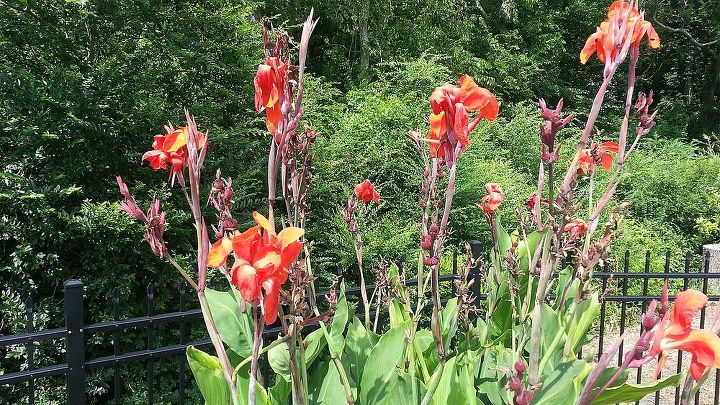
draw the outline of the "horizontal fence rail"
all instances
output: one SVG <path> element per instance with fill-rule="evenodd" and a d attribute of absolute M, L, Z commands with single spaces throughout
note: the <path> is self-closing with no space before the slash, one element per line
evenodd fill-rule
<path fill-rule="evenodd" d="M 88 325 L 84 323 L 83 283 L 78 280 L 68 280 L 65 284 L 65 327 L 36 331 L 33 322 L 33 302 L 29 298 L 26 302 L 26 332 L 0 337 L 0 348 L 21 345 L 25 346 L 27 365 L 24 370 L 0 374 L 0 386 L 27 383 L 27 403 L 34 404 L 36 399 L 36 380 L 49 377 L 65 376 L 68 404 L 86 404 L 87 370 L 112 369 L 112 379 L 106 383 L 113 388 L 114 403 L 122 404 L 123 382 L 119 369 L 122 365 L 144 363 L 146 368 L 147 402 L 152 404 L 154 400 L 155 362 L 164 358 L 181 356 L 177 373 L 177 401 L 182 405 L 186 400 L 186 383 L 189 376 L 183 354 L 189 346 L 213 350 L 210 339 L 188 341 L 188 326 L 192 321 L 202 319 L 201 309 L 185 309 L 185 287 L 178 289 L 179 311 L 154 314 L 155 294 L 153 286 L 148 286 L 146 293 L 147 315 L 120 320 L 120 295 L 117 289 L 113 292 L 113 319 Z M 607 342 L 626 331 L 628 311 L 645 310 L 650 301 L 660 299 L 660 291 L 649 292 L 650 282 L 666 279 L 682 284 L 683 290 L 692 285 L 707 294 L 711 302 L 720 302 L 720 273 L 709 273 L 709 255 L 702 256 L 701 265 L 694 272 L 692 264 L 693 256 L 688 254 L 682 260 L 682 271 L 671 271 L 671 256 L 666 254 L 662 272 L 651 272 L 651 258 L 649 252 L 645 255 L 643 272 L 630 272 L 630 255 L 627 251 L 620 272 L 612 272 L 606 263 L 604 271 L 595 272 L 593 277 L 600 291 L 607 293 L 602 296 L 596 343 L 587 344 L 588 349 L 595 349 L 598 357 L 602 354 Z M 66 348 L 65 363 L 36 367 L 36 343 L 63 340 Z M 100 333 L 112 334 L 112 354 L 88 359 L 85 354 L 88 337 Z M 145 329 L 145 349 L 122 352 L 119 343 L 122 332 Z M 158 327 L 179 330 L 178 343 L 156 348 L 156 331 Z M 487 299 L 480 286 L 483 275 L 479 267 L 471 270 L 471 277 L 475 278 L 474 295 L 480 300 Z M 717 370 L 711 392 L 712 404 L 718 405 L 720 398 L 720 371 Z M 439 282 L 452 283 L 456 277 L 459 257 L 454 253 L 451 274 L 440 275 Z M 263 334 L 265 339 L 274 339 L 283 332 L 280 326 L 266 328 Z M 617 330 L 608 330 L 608 315 L 612 312 L 619 315 Z M 345 293 L 349 296 L 360 296 L 361 287 L 347 287 Z M 471 243 L 472 253 L 475 258 L 481 257 L 480 243 Z M 675 396 L 675 403 L 679 404 L 680 388 L 661 394 Z M 683 369 L 683 355 L 680 351 L 675 365 L 678 372 Z M 629 294 L 628 288 L 632 282 L 636 290 L 641 282 L 642 293 Z M 405 286 L 417 287 L 417 279 L 405 279 Z M 706 309 L 702 309 L 699 327 L 705 327 Z M 642 382 L 643 371 L 641 367 L 637 371 L 636 382 Z M 330 291 L 316 292 L 316 300 L 328 295 Z M 639 317 L 633 316 L 632 326 L 637 328 Z M 622 361 L 623 350 L 622 345 L 618 354 L 618 364 Z M 661 393 L 657 392 L 654 398 L 656 404 L 660 403 Z M 366 287 L 370 292 L 376 287 L 372 284 Z M 709 291 L 711 280 L 715 285 L 713 291 Z M 694 402 L 700 403 L 700 392 Z M 309 325 L 305 328 L 313 329 L 318 325 Z M 612 282 L 614 290 L 608 289 Z"/>

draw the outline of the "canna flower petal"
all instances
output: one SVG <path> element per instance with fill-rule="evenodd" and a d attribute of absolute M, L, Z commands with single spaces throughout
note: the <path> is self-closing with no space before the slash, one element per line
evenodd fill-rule
<path fill-rule="evenodd" d="M 260 297 L 260 293 L 257 277 L 257 273 L 254 267 L 247 263 L 241 260 L 237 260 L 233 265 L 232 274 L 232 282 L 238 289 L 244 300 L 248 301 L 252 301 Z"/>
<path fill-rule="evenodd" d="M 647 35 L 650 48 L 658 48 L 660 45 L 660 40 L 651 23 L 645 20 L 642 14 L 628 1 L 617 0 L 612 3 L 608 10 L 607 19 L 601 23 L 596 32 L 590 35 L 580 53 L 580 60 L 583 65 L 589 60 L 593 53 L 597 53 L 598 59 L 604 64 L 609 57 L 611 61 L 616 58 L 619 52 L 616 46 L 616 39 L 619 45 L 629 36 L 632 36 L 630 40 L 633 46 L 639 46 L 643 37 Z M 615 34 L 618 30 L 619 21 L 623 20 L 629 16 L 627 27 L 623 33 L 622 31 L 623 38 L 616 38 Z"/>
<path fill-rule="evenodd" d="M 169 154 L 165 152 L 158 150 L 154 149 L 144 153 L 142 157 L 141 162 L 148 161 L 151 167 L 156 171 L 160 169 L 164 169 L 167 170 L 167 161 L 169 158 Z"/>
<path fill-rule="evenodd" d="M 281 256 L 275 251 L 268 247 L 265 247 L 267 250 L 261 253 L 252 264 L 253 267 L 262 273 L 272 272 L 273 270 L 281 265 Z"/>
<path fill-rule="evenodd" d="M 670 325 L 665 331 L 665 336 L 683 336 L 688 334 L 692 328 L 692 321 L 700 310 L 708 303 L 708 297 L 701 292 L 693 289 L 689 289 L 678 294 L 676 298 L 675 303 L 671 312 L 671 321 Z"/>
<path fill-rule="evenodd" d="M 665 350 L 676 349 L 692 353 L 692 361 L 690 371 L 692 376 L 696 381 L 700 379 L 706 368 L 710 367 L 715 368 L 720 368 L 720 339 L 717 335 L 705 330 L 691 330 L 685 338 L 677 340 L 671 341 L 664 345 Z"/>
<path fill-rule="evenodd" d="M 282 249 L 284 249 L 291 243 L 299 240 L 304 234 L 304 230 L 300 228 L 294 227 L 286 227 L 278 234 L 278 238 L 282 245 Z"/>
<path fill-rule="evenodd" d="M 487 214 L 494 214 L 504 200 L 505 195 L 501 187 L 498 183 L 487 183 L 484 187 L 488 194 L 481 199 L 480 208 Z"/>
<path fill-rule="evenodd" d="M 254 81 L 255 93 L 255 107 L 258 112 L 262 111 L 262 109 L 268 106 L 273 106 L 277 100 L 278 96 L 278 92 L 274 85 L 272 67 L 266 64 L 260 64 L 258 68 Z"/>
<path fill-rule="evenodd" d="M 274 231 L 274 227 L 265 216 L 256 211 L 255 210 L 252 215 L 257 224 L 265 230 L 272 234 L 276 233 Z"/>
<path fill-rule="evenodd" d="M 299 255 L 302 249 L 302 243 L 297 241 L 291 243 L 287 245 L 287 247 L 282 250 L 281 257 L 281 263 L 283 269 L 289 269 L 290 267 L 295 261 Z"/>
<path fill-rule="evenodd" d="M 216 268 L 224 265 L 228 256 L 233 250 L 233 242 L 231 238 L 225 237 L 213 243 L 208 253 L 208 267 Z"/>
<path fill-rule="evenodd" d="M 499 105 L 494 95 L 486 89 L 479 87 L 469 75 L 464 75 L 460 77 L 458 85 L 446 84 L 435 89 L 430 98 L 430 103 L 432 110 L 429 119 L 430 128 L 426 140 L 429 145 L 431 158 L 447 158 L 446 164 L 451 165 L 456 158 L 447 154 L 453 155 L 458 142 L 464 147 L 469 144 L 469 120 L 468 112 L 479 112 L 474 120 L 483 119 L 496 120 L 499 110 Z"/>
<path fill-rule="evenodd" d="M 454 131 L 458 141 L 464 148 L 469 144 L 469 121 L 467 113 L 465 106 L 461 103 L 456 103 L 455 108 Z"/>
<path fill-rule="evenodd" d="M 619 151 L 619 145 L 617 142 L 607 141 L 608 142 L 604 142 L 600 143 L 599 148 L 600 149 L 604 151 L 616 153 L 620 152 Z"/>
<path fill-rule="evenodd" d="M 648 21 L 647 33 L 648 41 L 650 48 L 655 49 L 659 48 L 660 46 L 660 39 L 656 31 L 652 25 Z"/>
<path fill-rule="evenodd" d="M 380 199 L 380 195 L 376 190 L 373 184 L 366 178 L 364 181 L 356 185 L 354 190 L 355 194 L 359 201 L 363 201 L 367 205 L 372 201 L 379 205 Z"/>
<path fill-rule="evenodd" d="M 260 237 L 259 232 L 261 228 L 260 226 L 256 226 L 250 228 L 242 233 L 237 234 L 233 237 L 232 242 L 233 250 L 237 259 L 241 259 L 247 262 L 251 262 L 257 248 L 257 241 Z"/>
<path fill-rule="evenodd" d="M 277 320 L 278 314 L 279 303 L 280 283 L 276 279 L 271 278 L 263 282 L 262 286 L 265 293 L 263 300 L 263 310 L 266 324 L 269 325 L 273 324 Z"/>

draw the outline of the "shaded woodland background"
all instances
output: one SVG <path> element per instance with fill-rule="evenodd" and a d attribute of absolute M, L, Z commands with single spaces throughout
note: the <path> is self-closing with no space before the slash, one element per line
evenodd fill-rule
<path fill-rule="evenodd" d="M 463 160 L 453 214 L 453 247 L 465 240 L 487 240 L 487 228 L 477 207 L 485 181 L 500 181 L 509 196 L 501 219 L 514 221 L 513 205 L 523 202 L 534 186 L 539 153 L 537 98 L 543 97 L 553 106 L 561 97 L 578 118 L 562 136 L 569 152 L 601 79 L 601 66 L 595 59 L 583 67 L 577 53 L 606 11 L 609 1 L 583 0 L 348 0 L 203 1 L 163 0 L 0 0 L 0 334 L 19 332 L 24 326 L 23 300 L 31 295 L 36 302 L 39 328 L 62 325 L 62 281 L 79 276 L 87 284 L 88 323 L 110 317 L 110 291 L 119 286 L 124 297 L 123 316 L 143 315 L 145 285 L 156 283 L 156 312 L 174 308 L 174 291 L 180 280 L 171 267 L 154 257 L 141 240 L 142 228 L 119 211 L 115 176 L 121 174 L 143 204 L 159 194 L 170 219 L 167 237 L 173 251 L 188 264 L 194 234 L 182 198 L 166 184 L 167 174 L 139 166 L 141 156 L 167 120 L 181 124 L 183 107 L 188 107 L 212 138 L 205 171 L 207 181 L 219 167 L 234 179 L 237 217 L 242 227 L 250 224 L 252 210 L 266 211 L 265 169 L 269 139 L 261 116 L 254 112 L 252 78 L 261 59 L 260 20 L 265 14 L 296 38 L 311 6 L 320 20 L 311 42 L 306 122 L 320 133 L 308 231 L 317 268 L 332 270 L 336 264 L 351 266 L 354 253 L 339 211 L 353 185 L 367 177 L 376 183 L 384 200 L 364 225 L 368 264 L 380 259 L 410 261 L 417 257 L 420 175 L 419 157 L 406 137 L 408 129 L 427 130 L 428 97 L 432 89 L 467 72 L 502 101 L 499 121 L 482 124 L 472 136 L 473 145 Z M 657 124 L 627 168 L 618 196 L 631 204 L 613 255 L 620 258 L 627 248 L 639 256 L 650 249 L 660 268 L 663 252 L 698 252 L 702 243 L 717 242 L 720 232 L 720 9 L 712 0 L 648 0 L 642 4 L 663 42 L 656 52 L 642 46 L 637 90 L 654 90 L 660 111 Z M 598 124 L 599 140 L 611 139 L 619 125 L 625 87 L 620 74 Z M 23 363 L 24 348 L 10 348 L 2 367 L 17 368 Z M 110 395 L 101 375 L 92 381 L 98 403 Z M 58 393 L 53 387 L 42 387 L 47 399 Z M 98 350 L 108 345 L 107 338 L 96 338 Z M 128 401 L 143 400 L 140 392 Z"/>

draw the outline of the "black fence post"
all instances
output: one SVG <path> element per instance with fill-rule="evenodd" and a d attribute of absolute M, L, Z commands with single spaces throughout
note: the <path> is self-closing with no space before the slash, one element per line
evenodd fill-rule
<path fill-rule="evenodd" d="M 65 321 L 67 332 L 67 362 L 68 366 L 67 381 L 67 396 L 68 404 L 77 405 L 82 405 L 86 403 L 85 390 L 86 386 L 85 361 L 84 346 L 85 342 L 84 335 L 84 310 L 83 295 L 84 285 L 80 280 L 74 279 L 67 280 L 64 286 L 65 308 Z"/>
<path fill-rule="evenodd" d="M 482 247 L 480 241 L 473 241 L 469 242 L 474 265 L 469 275 L 474 281 L 471 287 L 471 293 L 475 296 L 476 300 L 476 306 L 480 306 L 480 296 L 481 288 L 480 288 L 482 279 L 481 276 L 480 265 L 479 260 L 482 256 Z"/>

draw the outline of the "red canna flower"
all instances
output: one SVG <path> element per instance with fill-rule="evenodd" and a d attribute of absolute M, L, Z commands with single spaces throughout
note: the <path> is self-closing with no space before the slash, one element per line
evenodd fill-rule
<path fill-rule="evenodd" d="M 430 148 L 431 156 L 435 158 L 444 157 L 451 163 L 454 159 L 455 148 L 459 143 L 464 151 L 469 143 L 469 134 L 482 118 L 493 120 L 497 118 L 499 107 L 496 98 L 489 90 L 479 87 L 470 76 L 464 75 L 460 77 L 458 86 L 448 84 L 436 88 L 429 99 L 433 113 L 429 116 L 430 128 L 427 138 Z M 468 116 L 468 112 L 480 112 L 471 123 Z"/>
<path fill-rule="evenodd" d="M 671 311 L 665 315 L 656 334 L 649 356 L 653 357 L 663 353 L 658 365 L 658 371 L 661 369 L 667 356 L 663 351 L 677 349 L 690 353 L 692 356 L 690 368 L 690 374 L 696 381 L 700 379 L 707 368 L 720 368 L 720 338 L 715 334 L 705 330 L 692 329 L 692 322 L 697 313 L 708 303 L 708 296 L 696 290 L 690 289 L 678 294 L 673 307 Z"/>
<path fill-rule="evenodd" d="M 569 233 L 571 239 L 575 239 L 585 233 L 588 229 L 588 225 L 581 219 L 576 219 L 571 222 L 567 223 L 564 228 L 564 231 Z"/>
<path fill-rule="evenodd" d="M 280 233 L 276 234 L 270 222 L 261 214 L 254 212 L 253 217 L 258 224 L 242 233 L 236 232 L 232 237 L 224 237 L 213 244 L 208 254 L 208 267 L 216 268 L 224 265 L 230 253 L 234 253 L 234 260 L 232 268 L 232 282 L 238 289 L 243 299 L 249 302 L 261 299 L 266 324 L 271 324 L 276 321 L 278 314 L 280 287 L 288 279 L 288 270 L 297 258 L 302 248 L 302 243 L 298 240 L 305 234 L 302 229 L 295 227 L 284 228 Z"/>
<path fill-rule="evenodd" d="M 609 57 L 611 62 L 616 58 L 623 43 L 628 35 L 632 35 L 631 46 L 638 47 L 643 37 L 647 36 L 650 48 L 658 48 L 660 45 L 660 39 L 652 25 L 649 21 L 644 20 L 642 13 L 628 2 L 621 0 L 616 0 L 611 5 L 608 11 L 607 19 L 601 23 L 596 32 L 590 35 L 580 53 L 580 60 L 582 64 L 586 63 L 594 53 L 597 53 L 597 57 L 604 64 Z M 624 31 L 622 40 L 614 37 L 618 31 L 618 23 L 624 19 L 628 12 L 630 13 L 626 28 Z"/>
<path fill-rule="evenodd" d="M 598 145 L 594 144 L 589 148 L 581 150 L 578 157 L 578 168 L 585 174 L 587 174 L 594 169 L 598 163 L 605 171 L 609 171 L 612 167 L 614 156 L 619 150 L 619 144 L 616 142 L 603 142 Z"/>
<path fill-rule="evenodd" d="M 170 163 L 170 169 L 172 173 L 180 173 L 185 165 L 185 159 L 187 155 L 187 148 L 188 134 L 187 127 L 180 127 L 173 130 L 169 129 L 167 135 L 155 135 L 153 145 L 152 143 L 153 150 L 146 152 L 142 157 L 142 161 L 148 161 L 151 167 L 156 171 L 160 169 L 168 170 L 168 163 Z M 199 148 L 204 147 L 205 141 L 205 137 L 202 132 L 198 132 L 199 138 Z"/>
<path fill-rule="evenodd" d="M 504 200 L 505 195 L 498 183 L 487 183 L 484 187 L 488 194 L 482 198 L 480 206 L 485 213 L 489 215 L 494 214 Z"/>
<path fill-rule="evenodd" d="M 281 107 L 285 99 L 285 90 L 287 82 L 286 74 L 288 65 L 277 57 L 266 57 L 265 63 L 259 65 L 254 81 L 255 93 L 255 108 L 260 113 L 264 108 L 266 112 L 266 125 L 268 130 L 271 134 L 275 135 L 282 117 Z"/>
<path fill-rule="evenodd" d="M 366 178 L 364 181 L 356 185 L 354 191 L 359 201 L 363 201 L 366 205 L 373 201 L 378 205 L 380 201 L 380 195 L 375 189 L 372 183 Z"/>

